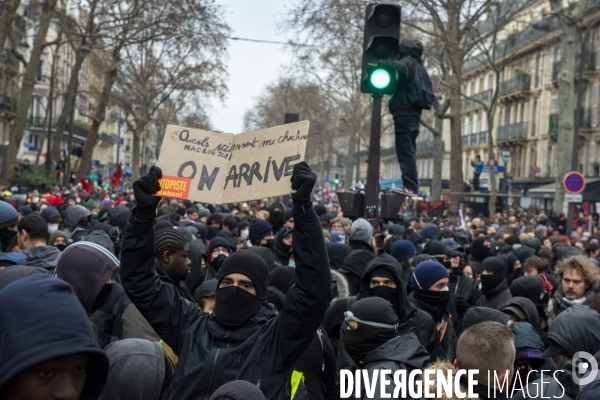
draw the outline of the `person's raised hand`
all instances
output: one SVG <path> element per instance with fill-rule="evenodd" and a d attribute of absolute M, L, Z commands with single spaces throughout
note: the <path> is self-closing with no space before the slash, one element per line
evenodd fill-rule
<path fill-rule="evenodd" d="M 291 179 L 291 188 L 296 191 L 291 195 L 293 202 L 306 203 L 310 202 L 312 191 L 316 182 L 316 174 L 312 171 L 307 163 L 305 161 L 295 165 L 293 171 Z"/>
<path fill-rule="evenodd" d="M 148 174 L 137 180 L 133 184 L 133 189 L 136 202 L 136 211 L 135 215 L 139 220 L 150 221 L 154 219 L 156 215 L 156 209 L 162 198 L 160 197 L 154 196 L 160 189 L 160 185 L 159 180 L 162 176 L 162 172 L 160 168 L 156 166 L 152 166 Z"/>

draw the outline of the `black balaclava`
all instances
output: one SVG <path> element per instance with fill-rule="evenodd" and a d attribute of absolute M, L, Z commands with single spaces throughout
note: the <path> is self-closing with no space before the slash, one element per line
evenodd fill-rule
<path fill-rule="evenodd" d="M 397 288 L 393 288 L 386 286 L 380 285 L 369 289 L 369 295 L 382 298 L 390 302 L 393 306 L 397 303 L 398 295 Z M 398 283 L 393 275 L 389 270 L 384 267 L 376 267 L 371 273 L 370 280 L 374 277 L 385 278 Z"/>
<path fill-rule="evenodd" d="M 503 282 L 505 282 L 506 276 L 506 268 L 507 268 L 505 260 L 500 257 L 488 257 L 482 262 L 481 267 L 482 270 L 487 270 L 494 273 L 490 275 L 481 275 L 482 293 L 487 296 L 493 294 L 495 289 Z"/>
<path fill-rule="evenodd" d="M 443 291 L 423 290 L 416 287 L 415 286 L 414 291 L 415 298 L 423 310 L 431 315 L 435 322 L 440 322 L 446 314 L 447 307 L 450 301 L 450 291 L 447 290 Z"/>
<path fill-rule="evenodd" d="M 231 274 L 236 273 L 242 274 L 248 277 L 254 285 L 256 291 L 256 295 L 236 286 L 231 286 L 217 289 L 214 315 L 218 322 L 228 327 L 238 327 L 249 321 L 258 311 L 264 302 L 266 297 L 268 274 L 269 270 L 265 261 L 260 257 L 249 251 L 238 251 L 229 256 L 223 264 L 219 272 L 219 276 L 218 287 L 219 287 L 223 278 Z"/>
<path fill-rule="evenodd" d="M 346 323 L 343 324 L 342 336 L 345 350 L 348 354 L 357 364 L 361 364 L 368 354 L 395 337 L 397 334 L 397 329 L 371 326 L 364 323 L 358 322 L 358 328 L 354 330 L 349 330 Z M 389 325 L 396 325 L 398 322 L 398 318 L 394 310 L 389 302 L 379 297 L 369 297 L 358 301 L 351 306 L 350 311 L 357 319 L 368 322 L 372 322 Z"/>
<path fill-rule="evenodd" d="M 490 248 L 484 246 L 484 242 L 488 239 L 482 237 L 478 237 L 473 241 L 471 255 L 474 259 L 480 263 L 482 263 L 486 258 L 490 256 Z"/>
<path fill-rule="evenodd" d="M 283 238 L 288 235 L 288 234 L 293 233 L 293 228 L 287 227 L 282 227 L 279 231 L 276 237 L 275 242 L 275 246 L 274 244 L 275 249 L 281 253 L 286 255 L 291 253 L 292 247 L 291 245 L 285 245 L 283 242 Z"/>

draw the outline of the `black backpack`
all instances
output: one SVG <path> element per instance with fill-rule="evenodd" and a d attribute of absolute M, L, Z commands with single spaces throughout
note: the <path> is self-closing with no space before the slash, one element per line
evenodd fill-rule
<path fill-rule="evenodd" d="M 415 67 L 413 80 L 407 85 L 406 92 L 406 99 L 413 107 L 421 109 L 429 110 L 431 109 L 435 98 L 431 80 L 427 72 L 421 63 L 414 61 Z"/>

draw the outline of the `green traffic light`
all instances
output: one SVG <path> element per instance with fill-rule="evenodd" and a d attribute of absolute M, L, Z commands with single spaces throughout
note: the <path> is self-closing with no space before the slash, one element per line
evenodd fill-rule
<path fill-rule="evenodd" d="M 371 74 L 369 79 L 372 86 L 377 89 L 385 89 L 391 82 L 391 77 L 389 72 L 385 69 L 381 68 L 376 68 Z"/>

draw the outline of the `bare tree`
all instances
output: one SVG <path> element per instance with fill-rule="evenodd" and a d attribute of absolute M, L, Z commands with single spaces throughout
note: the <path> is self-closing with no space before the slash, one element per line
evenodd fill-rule
<path fill-rule="evenodd" d="M 244 120 L 244 131 L 255 130 L 283 124 L 285 113 L 298 113 L 301 120 L 310 120 L 310 129 L 307 146 L 310 151 L 308 155 L 317 155 L 318 165 L 315 169 L 321 179 L 330 172 L 332 165 L 331 154 L 335 155 L 336 159 L 346 154 L 333 145 L 341 124 L 334 110 L 336 105 L 323 89 L 316 84 L 300 82 L 291 78 L 281 78 L 276 82 L 268 86 L 264 91 L 262 95 L 257 98 L 252 108 L 245 113 Z"/>
<path fill-rule="evenodd" d="M 52 18 L 54 15 L 57 0 L 48 0 L 38 5 L 37 3 L 32 5 L 36 11 L 40 11 L 39 19 L 38 32 L 34 39 L 32 48 L 22 81 L 21 89 L 18 100 L 16 114 L 13 127 L 10 133 L 6 155 L 3 161 L 0 173 L 0 182 L 9 182 L 14 172 L 13 165 L 15 164 L 17 152 L 23 138 L 26 125 L 26 119 L 38 69 L 43 49 L 46 44 L 46 37 Z"/>
<path fill-rule="evenodd" d="M 0 49 L 4 49 L 7 37 L 9 37 L 12 29 L 13 29 L 13 22 L 15 18 L 16 11 L 17 11 L 20 5 L 20 0 L 6 0 L 2 2 L 3 6 L 0 13 Z"/>
<path fill-rule="evenodd" d="M 143 133 L 157 111 L 165 102 L 178 95 L 185 99 L 188 106 L 201 110 L 206 106 L 206 99 L 213 96 L 220 97 L 225 94 L 223 51 L 226 47 L 226 39 L 229 29 L 223 22 L 220 9 L 211 2 L 204 0 L 196 0 L 191 2 L 183 1 L 170 11 L 170 34 L 155 36 L 156 26 L 148 27 L 144 32 L 142 38 L 148 38 L 125 46 L 122 53 L 122 65 L 118 79 L 119 93 L 115 99 L 129 116 L 130 125 L 134 134 L 132 168 L 134 174 L 138 174 L 140 163 L 140 146 Z"/>

